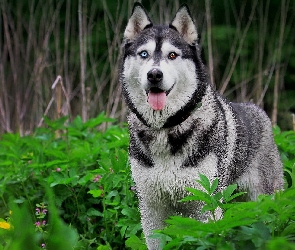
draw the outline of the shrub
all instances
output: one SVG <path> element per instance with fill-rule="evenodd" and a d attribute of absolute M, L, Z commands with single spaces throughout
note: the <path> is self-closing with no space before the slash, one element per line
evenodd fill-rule
<path fill-rule="evenodd" d="M 207 177 L 201 175 L 199 183 L 204 187 L 205 191 L 202 191 L 191 188 L 186 189 L 193 194 L 187 197 L 180 202 L 186 201 L 199 200 L 204 202 L 203 212 L 208 211 L 212 214 L 212 219 L 206 224 L 191 218 L 184 218 L 180 216 L 174 216 L 166 221 L 168 226 L 162 230 L 157 230 L 152 237 L 159 238 L 163 249 L 265 249 L 277 249 L 280 247 L 284 249 L 295 249 L 295 215 L 294 217 L 295 206 L 294 202 L 295 196 L 295 189 L 291 188 L 283 192 L 281 191 L 273 195 L 260 195 L 257 201 L 228 203 L 242 193 L 235 194 L 236 185 L 231 185 L 221 192 L 217 192 L 217 178 L 211 186 Z M 219 220 L 215 220 L 214 213 L 219 206 L 223 211 L 223 218 Z"/>
<path fill-rule="evenodd" d="M 8 205 L 9 199 L 13 198 L 13 203 L 20 205 L 26 203 L 25 209 L 18 211 L 24 216 L 32 217 L 31 225 L 41 231 L 42 225 L 33 225 L 41 220 L 36 213 L 36 204 L 48 204 L 48 195 L 45 187 L 49 187 L 54 196 L 54 205 L 58 209 L 60 218 L 79 235 L 78 249 L 95 249 L 99 246 L 115 246 L 119 248 L 124 247 L 126 238 L 132 235 L 141 235 L 141 230 L 139 214 L 130 176 L 127 150 L 129 139 L 126 126 L 118 126 L 114 124 L 114 120 L 107 118 L 102 114 L 95 118 L 83 123 L 79 116 L 72 123 L 66 124 L 67 117 L 52 121 L 45 119 L 47 126 L 36 130 L 34 135 L 21 137 L 17 134 L 4 134 L 0 143 L 0 188 L 0 219 L 8 216 L 7 212 L 12 208 Z M 110 123 L 104 131 L 97 131 L 96 126 L 106 127 L 106 123 Z M 1 245 L 11 248 L 11 243 L 6 242 Z M 47 209 L 50 216 L 52 209 Z M 22 225 L 16 224 L 15 228 Z M 51 224 L 49 215 L 49 225 Z"/>
<path fill-rule="evenodd" d="M 130 174 L 127 151 L 129 138 L 125 124 L 118 126 L 113 119 L 106 118 L 103 113 L 99 116 L 84 123 L 79 116 L 71 123 L 67 123 L 67 116 L 51 122 L 45 118 L 46 128 L 37 128 L 33 135 L 21 137 L 17 134 L 3 134 L 0 143 L 0 250 L 39 249 L 55 250 L 72 249 L 146 249 L 142 233 L 137 199 L 133 190 L 133 184 Z M 280 151 L 286 178 L 286 186 L 285 191 L 270 195 L 261 195 L 256 202 L 232 202 L 240 194 L 235 192 L 236 186 L 232 185 L 221 192 L 217 192 L 218 179 L 210 183 L 206 176 L 200 176 L 199 182 L 204 188 L 205 192 L 188 188 L 192 195 L 179 202 L 187 202 L 193 200 L 201 200 L 204 204 L 203 210 L 212 214 L 212 219 L 206 224 L 193 219 L 174 216 L 167 220 L 167 227 L 154 233 L 153 237 L 160 238 L 162 249 L 295 249 L 295 215 L 295 186 L 295 135 L 294 131 L 282 132 L 278 127 L 274 129 L 275 139 Z M 223 219 L 215 220 L 215 211 L 219 206 L 223 211 Z"/>
<path fill-rule="evenodd" d="M 295 187 L 295 131 L 286 131 L 282 132 L 279 127 L 275 127 L 274 129 L 275 141 L 279 149 L 284 167 L 285 177 L 286 175 L 287 186 L 285 187 Z"/>

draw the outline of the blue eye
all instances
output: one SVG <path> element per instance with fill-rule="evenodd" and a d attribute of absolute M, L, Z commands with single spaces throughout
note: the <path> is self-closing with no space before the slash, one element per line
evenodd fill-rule
<path fill-rule="evenodd" d="M 141 58 L 146 59 L 149 55 L 147 51 L 144 50 L 140 52 L 139 55 Z"/>

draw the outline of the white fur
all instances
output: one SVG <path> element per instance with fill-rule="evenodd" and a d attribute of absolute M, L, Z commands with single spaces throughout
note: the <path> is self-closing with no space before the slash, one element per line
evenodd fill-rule
<path fill-rule="evenodd" d="M 167 42 L 163 42 L 161 50 L 163 54 L 163 58 L 166 58 L 168 62 L 168 56 L 170 52 L 174 52 L 179 56 L 181 57 L 179 58 L 178 59 L 180 59 L 181 61 L 182 52 L 181 50 L 171 44 L 172 43 Z M 172 60 L 172 62 L 174 61 L 176 60 Z M 177 57 L 176 59 L 177 61 Z"/>
<path fill-rule="evenodd" d="M 141 46 L 137 49 L 137 54 L 144 50 L 146 50 L 150 56 L 150 58 L 153 54 L 155 50 L 156 46 L 156 42 L 153 40 L 151 40 L 147 42 Z M 141 59 L 143 61 L 148 59 Z"/>
<path fill-rule="evenodd" d="M 135 105 L 138 111 L 146 117 L 149 124 L 156 128 L 162 127 L 163 125 L 170 116 L 174 114 L 191 99 L 193 91 L 197 88 L 198 80 L 195 71 L 195 66 L 193 62 L 187 59 L 181 59 L 181 51 L 172 45 L 168 45 L 168 42 L 164 43 L 161 49 L 164 56 L 162 58 L 159 65 L 154 65 L 154 61 L 152 58 L 155 48 L 155 41 L 149 41 L 138 48 L 137 53 L 146 50 L 149 54 L 150 59 L 142 59 L 139 55 L 136 57 L 129 57 L 125 60 L 123 73 L 124 77 L 124 81 L 128 82 L 127 89 L 132 101 Z M 147 73 L 154 67 L 159 68 L 163 73 L 163 90 L 166 91 L 172 89 L 167 98 L 166 104 L 163 110 L 159 111 L 154 111 L 147 102 L 146 88 L 148 83 L 147 78 Z M 175 52 L 180 55 L 174 60 L 167 59 L 169 52 Z"/>
<path fill-rule="evenodd" d="M 163 202 L 167 196 L 174 206 L 183 197 L 188 194 L 184 188 L 187 187 L 192 187 L 201 189 L 201 186 L 195 181 L 199 179 L 199 172 L 205 175 L 212 181 L 217 173 L 217 157 L 211 153 L 204 158 L 196 168 L 198 171 L 191 171 L 191 168 L 186 168 L 180 169 L 183 159 L 178 156 L 169 157 L 169 155 L 163 156 L 155 159 L 155 163 L 154 168 L 150 169 L 151 168 L 142 167 L 135 159 L 131 158 L 131 167 L 134 180 L 137 183 L 145 183 L 145 185 L 137 187 L 141 197 L 144 197 L 145 202 L 148 201 L 156 205 Z M 156 143 L 152 148 L 157 151 Z"/>
<path fill-rule="evenodd" d="M 225 157 L 224 158 L 224 162 L 222 162 L 226 165 L 230 165 L 229 164 L 232 160 L 234 155 L 233 154 L 235 148 L 237 136 L 236 129 L 237 124 L 236 123 L 233 112 L 229 105 L 227 105 L 224 99 L 219 96 L 218 95 L 218 99 L 222 105 L 225 111 L 225 117 L 227 124 L 227 131 L 228 135 L 226 139 L 228 141 L 227 148 L 227 153 L 226 151 L 227 156 Z"/>

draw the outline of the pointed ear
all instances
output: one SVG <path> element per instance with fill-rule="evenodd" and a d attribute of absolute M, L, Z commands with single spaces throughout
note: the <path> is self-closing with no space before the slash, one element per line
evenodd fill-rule
<path fill-rule="evenodd" d="M 191 45 L 195 44 L 197 42 L 198 38 L 197 30 L 190 14 L 190 12 L 187 6 L 188 5 L 182 5 L 177 12 L 174 18 L 170 24 L 170 28 L 171 27 L 177 30 L 183 37 L 185 41 Z"/>
<path fill-rule="evenodd" d="M 144 8 L 140 3 L 136 2 L 134 5 L 131 17 L 130 17 L 126 28 L 124 34 L 124 38 L 127 39 L 133 40 L 137 34 L 139 34 L 142 30 L 148 26 L 152 26 L 152 23 L 146 12 Z"/>

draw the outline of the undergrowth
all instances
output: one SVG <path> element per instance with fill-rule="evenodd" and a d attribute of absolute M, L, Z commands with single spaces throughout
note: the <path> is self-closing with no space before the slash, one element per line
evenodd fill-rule
<path fill-rule="evenodd" d="M 79 116 L 69 124 L 66 117 L 53 121 L 45 119 L 46 127 L 36 129 L 34 134 L 21 137 L 17 134 L 3 134 L 0 143 L 0 250 L 41 249 L 55 250 L 74 249 L 146 249 L 141 227 L 137 200 L 131 178 L 127 152 L 129 141 L 128 131 L 125 125 L 116 125 L 116 121 L 101 115 L 84 123 Z M 210 183 L 206 177 L 201 175 L 198 181 L 204 188 L 204 192 L 188 188 L 192 195 L 180 201 L 199 200 L 204 202 L 203 210 L 212 213 L 212 219 L 205 224 L 190 218 L 175 216 L 167 219 L 167 227 L 154 233 L 153 237 L 160 238 L 162 249 L 295 249 L 295 135 L 294 131 L 282 132 L 274 128 L 275 140 L 279 148 L 283 162 L 286 182 L 285 191 L 269 196 L 263 195 L 255 202 L 233 202 L 233 198 L 239 195 L 235 191 L 236 186 L 231 186 L 221 192 L 217 192 L 218 179 Z M 219 206 L 223 211 L 223 218 L 217 221 L 214 216 L 215 211 Z"/>
<path fill-rule="evenodd" d="M 211 186 L 207 177 L 200 175 L 199 183 L 207 190 L 203 192 L 198 190 L 188 189 L 192 194 L 181 201 L 182 202 L 187 201 L 200 200 L 204 202 L 203 212 L 208 211 L 212 214 L 212 219 L 207 223 L 203 223 L 193 219 L 176 216 L 172 217 L 167 221 L 168 225 L 165 229 L 157 231 L 152 237 L 161 239 L 162 248 L 165 249 L 264 249 L 295 249 L 295 213 L 295 205 L 294 201 L 295 195 L 295 188 L 288 189 L 284 192 L 279 192 L 273 195 L 261 195 L 256 202 L 240 202 L 230 203 L 231 200 L 241 193 L 234 194 L 237 185 L 231 185 L 221 192 L 217 192 L 216 186 Z M 223 218 L 219 220 L 215 220 L 214 213 L 220 207 L 223 212 Z"/>
<path fill-rule="evenodd" d="M 127 150 L 129 141 L 129 137 L 125 126 L 117 126 L 112 119 L 107 118 L 102 114 L 95 118 L 83 123 L 79 116 L 71 123 L 67 123 L 66 117 L 53 121 L 46 119 L 46 127 L 37 129 L 33 135 L 21 137 L 17 134 L 4 134 L 0 143 L 0 216 L 4 223 L 8 219 L 14 229 L 6 230 L 0 229 L 0 249 L 26 249 L 17 247 L 22 244 L 36 245 L 27 249 L 96 249 L 103 246 L 107 249 L 122 249 L 125 245 L 125 239 L 132 235 L 141 236 L 141 228 L 137 200 L 132 189 Z M 36 224 L 39 220 L 35 205 L 44 203 L 47 207 L 49 218 L 45 226 Z M 65 233 L 57 234 L 52 229 L 52 220 L 57 220 L 65 228 Z M 52 248 L 49 244 L 53 237 L 57 242 L 60 237 L 60 246 Z M 107 123 L 111 124 L 105 131 L 97 130 L 97 126 L 103 126 Z M 18 237 L 17 230 L 26 231 L 28 236 Z M 52 217 L 53 206 L 58 210 L 58 217 Z M 70 248 L 66 232 L 73 235 Z M 54 198 L 50 200 L 55 204 L 49 204 L 51 193 Z M 34 237 L 31 236 L 30 232 L 34 232 Z"/>

